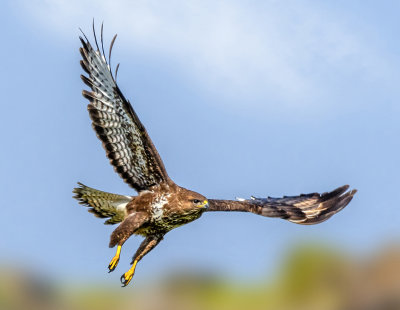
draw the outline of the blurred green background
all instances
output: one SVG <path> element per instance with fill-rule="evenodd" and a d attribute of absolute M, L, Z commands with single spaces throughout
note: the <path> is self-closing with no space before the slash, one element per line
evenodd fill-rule
<path fill-rule="evenodd" d="M 274 276 L 263 276 L 243 282 L 217 273 L 199 272 L 177 268 L 169 274 L 160 275 L 155 279 L 138 283 L 133 282 L 130 288 L 121 289 L 114 285 L 104 285 L 89 281 L 66 283 L 51 276 L 14 266 L 3 267 L 1 271 L 0 288 L 0 309 L 125 309 L 155 310 L 160 309 L 174 310 L 229 309 L 263 309 L 346 310 L 391 310 L 400 309 L 400 247 L 393 245 L 382 248 L 373 253 L 360 257 L 320 244 L 303 244 L 291 249 L 275 269 Z"/>

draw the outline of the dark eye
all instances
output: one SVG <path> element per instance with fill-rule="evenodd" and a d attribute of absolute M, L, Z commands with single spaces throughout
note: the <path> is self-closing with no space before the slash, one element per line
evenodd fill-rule
<path fill-rule="evenodd" d="M 194 198 L 193 203 L 197 204 L 200 203 L 200 200 L 196 199 L 195 200 Z"/>

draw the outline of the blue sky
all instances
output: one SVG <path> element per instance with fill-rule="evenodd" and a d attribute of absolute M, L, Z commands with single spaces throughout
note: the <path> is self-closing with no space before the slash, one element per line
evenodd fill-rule
<path fill-rule="evenodd" d="M 220 272 L 241 278 L 255 277 L 272 270 L 287 249 L 299 242 L 316 240 L 360 253 L 367 252 L 398 238 L 400 231 L 397 193 L 400 186 L 398 163 L 400 152 L 398 137 L 400 131 L 399 112 L 400 45 L 398 37 L 400 5 L 394 1 L 241 1 L 31 1 L 3 1 L 0 17 L 3 47 L 0 52 L 3 63 L 1 78 L 3 118 L 1 124 L 4 151 L 0 153 L 2 212 L 0 258 L 2 262 L 20 263 L 63 279 L 93 278 L 114 283 L 125 270 L 140 241 L 139 236 L 127 242 L 117 271 L 109 277 L 105 270 L 115 250 L 107 248 L 110 233 L 115 227 L 105 226 L 74 201 L 71 192 L 77 181 L 102 190 L 124 194 L 134 193 L 113 171 L 92 129 L 81 92 L 84 86 L 80 79 L 78 26 L 90 35 L 92 17 L 105 23 L 105 40 L 109 43 L 114 33 L 119 33 L 113 53 L 113 64 L 121 63 L 118 79 L 119 85 L 146 127 L 163 159 L 169 174 L 179 185 L 195 190 L 210 198 L 291 195 L 316 191 L 323 192 L 347 183 L 360 191 L 347 209 L 321 225 L 304 227 L 283 221 L 244 214 L 206 214 L 199 220 L 169 233 L 162 244 L 141 262 L 136 275 L 138 281 L 181 267 Z"/>

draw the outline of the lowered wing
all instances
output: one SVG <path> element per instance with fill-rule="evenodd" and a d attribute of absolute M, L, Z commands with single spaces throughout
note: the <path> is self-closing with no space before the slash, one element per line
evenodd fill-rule
<path fill-rule="evenodd" d="M 282 198 L 262 198 L 240 199 L 239 201 L 227 200 L 216 200 L 212 199 L 208 200 L 209 204 L 207 211 L 228 211 L 249 212 L 268 217 L 276 217 L 288 220 L 294 223 L 307 225 L 320 223 L 326 220 L 336 213 L 343 209 L 352 199 L 357 190 L 352 190 L 348 191 L 349 186 L 345 185 L 330 192 L 321 194 L 317 193 L 306 194 L 302 194 L 298 196 L 285 196 Z"/>

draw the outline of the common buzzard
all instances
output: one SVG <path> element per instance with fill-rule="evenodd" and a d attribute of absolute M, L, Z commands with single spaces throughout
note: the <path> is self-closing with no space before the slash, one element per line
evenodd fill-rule
<path fill-rule="evenodd" d="M 96 50 L 90 43 L 86 36 L 80 38 L 82 45 L 80 52 L 82 56 L 81 65 L 88 76 L 81 75 L 82 81 L 90 87 L 91 91 L 83 90 L 83 96 L 89 100 L 88 109 L 94 130 L 101 141 L 108 157 L 116 172 L 137 192 L 137 196 L 127 196 L 108 193 L 91 188 L 79 183 L 79 187 L 73 190 L 76 199 L 82 204 L 90 208 L 88 211 L 101 218 L 107 218 L 106 224 L 120 224 L 111 235 L 109 247 L 117 246 L 117 250 L 108 267 L 110 272 L 114 270 L 118 263 L 122 245 L 133 234 L 145 236 L 144 240 L 133 257 L 131 268 L 120 277 L 123 286 L 128 285 L 134 274 L 137 263 L 161 241 L 166 233 L 175 228 L 198 219 L 204 212 L 223 211 L 249 212 L 267 217 L 278 217 L 299 224 L 316 224 L 326 220 L 344 208 L 352 199 L 357 190 L 350 190 L 348 185 L 342 186 L 330 192 L 321 194 L 315 193 L 279 198 L 256 198 L 232 200 L 224 200 L 208 199 L 200 194 L 177 185 L 169 177 L 161 159 L 146 130 L 129 102 L 123 95 L 116 82 L 118 67 L 117 65 L 114 76 L 109 64 L 113 45 L 117 36 L 115 35 L 110 45 L 108 62 L 105 55 L 103 44 L 103 25 L 101 29 L 101 51 L 97 41 L 94 25 L 93 28 Z"/>

